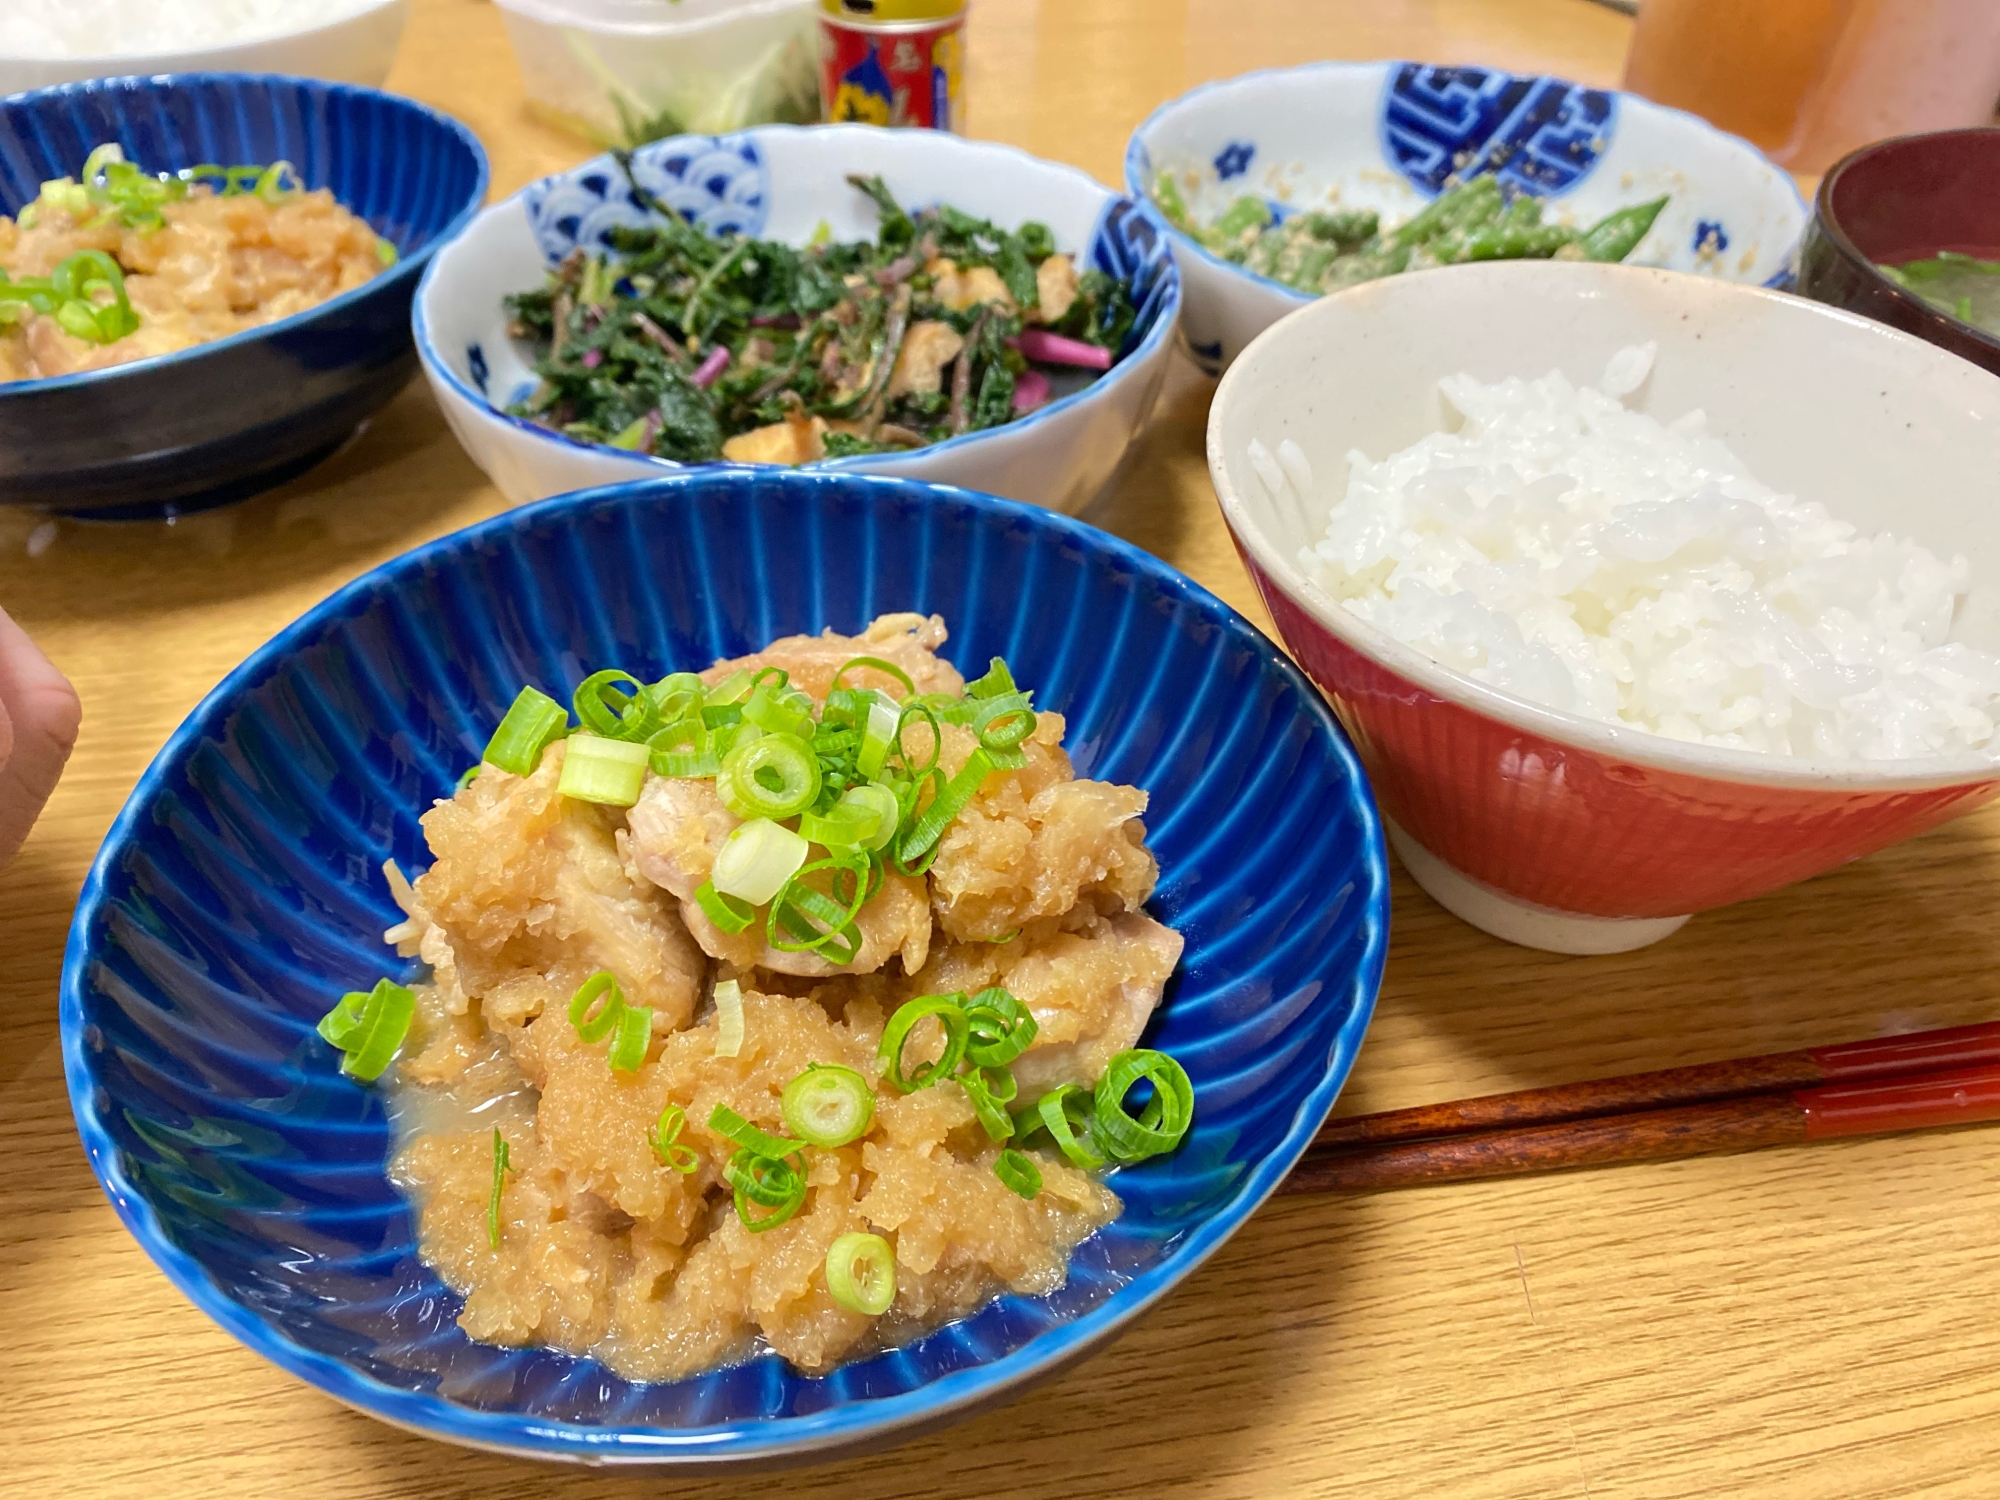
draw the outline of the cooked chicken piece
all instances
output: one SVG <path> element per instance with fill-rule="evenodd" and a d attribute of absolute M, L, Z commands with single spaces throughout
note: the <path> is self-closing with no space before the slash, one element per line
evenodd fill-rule
<path fill-rule="evenodd" d="M 1011 991 L 1033 1013 L 1039 1029 L 1034 1044 L 1011 1066 L 1024 1099 L 1031 1099 L 1064 1082 L 1092 1086 L 1113 1055 L 1136 1045 L 1183 948 L 1183 937 L 1143 913 L 1129 912 L 1113 917 L 1082 916 L 1082 930 L 1066 930 L 1047 922 L 1007 944 L 947 944 L 910 984 L 911 994 L 973 992 L 997 984 Z"/>
<path fill-rule="evenodd" d="M 712 684 L 743 668 L 779 667 L 789 672 L 791 684 L 822 702 L 838 669 L 857 656 L 871 656 L 891 662 L 910 676 L 918 693 L 963 693 L 964 680 L 952 665 L 934 654 L 948 636 L 941 617 L 901 613 L 881 616 L 857 636 L 843 636 L 830 631 L 818 636 L 793 636 L 779 639 L 762 651 L 718 663 L 700 674 Z M 887 689 L 902 697 L 903 686 L 879 670 L 862 668 L 849 673 L 842 680 L 844 686 Z"/>
<path fill-rule="evenodd" d="M 1143 843 L 1146 794 L 1136 788 L 1075 778 L 1059 744 L 1065 727 L 1060 715 L 1041 713 L 1033 736 L 1023 745 L 1030 763 L 1023 770 L 995 772 L 944 835 L 931 874 L 938 925 L 951 939 L 991 941 L 1043 917 L 1060 916 L 1082 902 L 1108 915 L 1138 907 L 1152 894 L 1158 866 Z M 941 763 L 955 775 L 976 744 L 969 730 L 947 724 Z"/>
<path fill-rule="evenodd" d="M 821 418 L 793 412 L 786 420 L 751 430 L 728 439 L 723 446 L 723 458 L 728 461 L 796 466 L 824 458 L 827 427 Z"/>
<path fill-rule="evenodd" d="M 940 257 L 930 261 L 924 269 L 933 277 L 933 296 L 951 310 L 963 310 L 982 303 L 995 303 L 1012 312 L 1016 304 L 1004 281 L 994 268 L 984 266 L 961 269 L 949 258 Z"/>
<path fill-rule="evenodd" d="M 790 952 L 769 946 L 767 927 L 761 919 L 739 933 L 725 933 L 710 920 L 694 896 L 710 876 L 717 851 L 739 820 L 724 806 L 712 780 L 650 777 L 637 805 L 629 811 L 626 851 L 639 874 L 679 897 L 686 927 L 703 952 L 745 969 L 754 966 L 796 976 L 819 977 L 876 972 L 892 955 L 901 957 L 905 972 L 915 972 L 927 959 L 933 923 L 925 881 L 888 872 L 878 893 L 862 907 L 855 924 L 862 943 L 852 964 L 836 965 L 816 952 Z"/>
<path fill-rule="evenodd" d="M 1046 258 L 1037 269 L 1038 308 L 1033 315 L 1033 321 L 1050 324 L 1060 321 L 1073 305 L 1080 293 L 1080 280 L 1069 256 L 1057 254 Z"/>
<path fill-rule="evenodd" d="M 935 394 L 943 388 L 943 368 L 957 357 L 964 345 L 963 337 L 947 323 L 923 319 L 912 326 L 899 354 L 886 391 L 886 400 L 891 402 L 906 394 Z"/>
<path fill-rule="evenodd" d="M 688 1024 L 706 966 L 676 912 L 649 883 L 631 879 L 618 852 L 614 816 L 595 804 L 562 798 L 556 790 L 566 745 L 555 743 L 531 777 L 517 777 L 489 766 L 469 786 L 434 807 L 422 820 L 435 861 L 413 887 L 416 901 L 451 948 L 454 981 L 469 998 L 498 1001 L 484 1007 L 489 1021 L 524 1019 L 601 968 L 613 971 L 630 1003 L 652 1007 L 658 1023 L 672 1030 Z"/>

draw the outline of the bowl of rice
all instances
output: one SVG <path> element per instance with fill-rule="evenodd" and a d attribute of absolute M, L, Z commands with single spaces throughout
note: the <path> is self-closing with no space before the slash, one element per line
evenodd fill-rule
<path fill-rule="evenodd" d="M 1220 384 L 1207 429 L 1210 471 L 1229 526 L 1287 645 L 1328 696 L 1362 753 L 1396 848 L 1415 879 L 1445 906 L 1488 933 L 1553 952 L 1621 952 L 1667 937 L 1694 913 L 1764 894 L 1933 827 L 2000 793 L 2000 379 L 1915 338 L 1820 304 L 1761 288 L 1638 268 L 1543 261 L 1453 267 L 1363 285 L 1303 308 L 1258 337 Z"/>
<path fill-rule="evenodd" d="M 205 71 L 275 73 L 376 87 L 386 78 L 408 17 L 409 0 L 9 0 L 0 7 L 0 96 L 99 77 Z"/>

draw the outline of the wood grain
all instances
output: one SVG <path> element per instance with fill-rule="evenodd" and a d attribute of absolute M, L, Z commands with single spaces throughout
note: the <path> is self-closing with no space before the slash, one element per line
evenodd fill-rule
<path fill-rule="evenodd" d="M 1824 1500 L 1991 1496 L 2000 1452 L 2000 1195 L 1989 1133 L 1829 1144 L 1607 1172 L 1273 1204 L 1121 1344 L 1017 1404 L 884 1455 L 802 1470 L 781 1482 L 798 1497 L 1411 1497 Z M 221 1493 L 327 1500 L 543 1500 L 742 1496 L 744 1481 L 623 1477 L 548 1469 L 449 1450 L 356 1416 L 251 1356 L 190 1308 L 125 1235 L 89 1173 L 69 1120 L 58 1055 L 54 1000 L 69 912 L 94 851 L 132 783 L 181 717 L 249 650 L 362 569 L 501 507 L 420 389 L 409 390 L 347 452 L 278 494 L 170 526 L 58 523 L 53 546 L 28 557 L 35 518 L 0 516 L 0 597 L 76 680 L 85 699 L 84 737 L 54 804 L 0 887 L 0 1403 L 7 1415 L 0 1493 L 194 1500 Z M 1377 1019 L 1341 1110 L 1358 1112 L 1992 1018 L 2000 956 L 2000 808 L 1779 895 L 1698 919 L 1665 945 L 1633 956 L 1566 960 L 1503 946 L 1457 923 L 1397 875 L 1394 943 Z M 1630 22 L 1585 0 L 976 0 L 969 48 L 971 129 L 1118 180 L 1125 136 L 1156 104 L 1201 80 L 1316 57 L 1402 56 L 1547 68 L 1596 84 L 1615 82 Z M 486 0 L 420 0 L 392 85 L 459 114 L 487 141 L 499 194 L 588 153 L 522 115 L 518 74 Z M 1167 558 L 1266 626 L 1217 517 L 1201 453 L 1208 383 L 1182 370 L 1160 419 L 1092 519 Z"/>

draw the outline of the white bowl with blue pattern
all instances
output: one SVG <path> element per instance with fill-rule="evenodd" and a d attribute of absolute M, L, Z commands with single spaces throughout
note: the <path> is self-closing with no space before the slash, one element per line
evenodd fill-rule
<path fill-rule="evenodd" d="M 878 173 L 906 207 L 946 203 L 1010 228 L 1032 219 L 1049 225 L 1059 251 L 1130 281 L 1139 318 L 1109 371 L 1085 387 L 1003 427 L 968 434 L 906 453 L 856 456 L 813 465 L 955 485 L 1075 514 L 1105 486 L 1157 403 L 1179 314 L 1179 280 L 1162 220 L 1075 169 L 941 132 L 773 125 L 718 137 L 682 136 L 651 143 L 634 153 L 631 170 L 641 187 L 710 234 L 741 233 L 803 246 L 823 222 L 840 239 L 874 238 L 877 211 L 845 175 Z M 509 336 L 503 297 L 542 286 L 546 272 L 577 246 L 602 250 L 612 227 L 652 223 L 610 155 L 536 183 L 484 213 L 434 261 L 420 286 L 413 315 L 416 344 L 432 389 L 466 452 L 514 503 L 684 468 L 669 460 L 578 442 L 506 413 L 535 386 L 530 346 Z"/>
<path fill-rule="evenodd" d="M 1252 73 L 1195 89 L 1155 111 L 1132 136 L 1126 158 L 1127 192 L 1147 202 L 1160 172 L 1172 172 L 1196 220 L 1208 221 L 1243 193 L 1262 195 L 1278 214 L 1331 202 L 1374 209 L 1392 224 L 1419 212 L 1454 176 L 1496 171 L 1504 185 L 1547 199 L 1550 220 L 1588 224 L 1617 208 L 1671 194 L 1670 203 L 1626 261 L 1764 286 L 1789 287 L 1809 212 L 1792 179 L 1753 146 L 1690 115 L 1629 94 L 1496 69 L 1390 62 L 1318 64 Z M 1216 256 L 1176 229 L 1169 229 L 1184 286 L 1183 331 L 1198 362 L 1217 373 L 1266 327 L 1313 298 Z"/>

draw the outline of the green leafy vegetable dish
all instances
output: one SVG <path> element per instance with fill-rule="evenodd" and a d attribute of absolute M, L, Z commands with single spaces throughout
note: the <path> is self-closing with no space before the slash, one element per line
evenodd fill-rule
<path fill-rule="evenodd" d="M 567 437 L 688 463 L 722 460 L 787 464 L 919 448 L 954 436 L 1002 426 L 1093 380 L 1113 364 L 1136 316 L 1126 284 L 1058 252 L 1049 227 L 1032 221 L 1010 230 L 944 205 L 906 212 L 878 177 L 848 178 L 880 211 L 874 241 L 835 242 L 825 224 L 805 247 L 735 235 L 712 239 L 634 185 L 634 193 L 660 217 L 658 225 L 613 230 L 610 256 L 574 251 L 538 290 L 507 298 L 513 335 L 533 343 L 538 384 L 511 412 Z"/>
<path fill-rule="evenodd" d="M 1621 262 L 1642 240 L 1669 199 L 1664 197 L 1616 210 L 1590 226 L 1581 228 L 1545 220 L 1545 201 L 1525 192 L 1509 192 L 1492 175 L 1480 175 L 1449 187 L 1419 213 L 1393 228 L 1384 228 L 1375 210 L 1340 208 L 1287 212 L 1254 195 L 1239 196 L 1213 222 L 1200 223 L 1190 210 L 1172 173 L 1162 173 L 1155 181 L 1154 202 L 1173 225 L 1218 256 L 1305 293 L 1317 295 L 1409 270 L 1474 261 L 1502 259 L 1568 259 Z"/>

